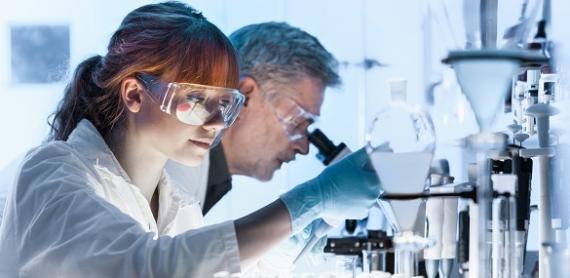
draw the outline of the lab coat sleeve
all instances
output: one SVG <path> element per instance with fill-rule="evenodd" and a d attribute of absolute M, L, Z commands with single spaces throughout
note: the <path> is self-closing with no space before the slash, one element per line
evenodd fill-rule
<path fill-rule="evenodd" d="M 189 231 L 174 237 L 163 236 L 155 239 L 153 233 L 147 232 L 133 219 L 97 195 L 87 183 L 97 183 L 97 176 L 93 174 L 93 170 L 84 163 L 70 150 L 56 144 L 36 152 L 24 163 L 13 198 L 7 225 L 14 225 L 12 240 L 17 252 L 18 277 L 39 277 L 47 275 L 54 277 L 210 277 L 218 271 L 239 272 L 240 263 L 234 224 L 230 222 Z"/>

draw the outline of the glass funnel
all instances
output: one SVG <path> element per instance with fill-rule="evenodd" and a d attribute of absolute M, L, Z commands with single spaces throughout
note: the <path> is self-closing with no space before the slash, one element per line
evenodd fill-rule
<path fill-rule="evenodd" d="M 411 107 L 403 103 L 395 103 L 379 112 L 373 120 L 366 136 L 367 144 L 367 150 L 374 168 L 380 180 L 384 193 L 401 193 L 405 194 L 422 193 L 425 187 L 427 177 L 435 149 L 435 133 L 432 121 L 428 114 L 419 108 Z M 396 273 L 400 273 L 410 277 L 415 275 L 416 270 L 415 258 L 420 250 L 427 246 L 427 240 L 418 236 L 414 231 L 422 203 L 421 199 L 401 201 L 397 200 L 381 201 L 380 205 L 395 228 L 396 268 Z"/>

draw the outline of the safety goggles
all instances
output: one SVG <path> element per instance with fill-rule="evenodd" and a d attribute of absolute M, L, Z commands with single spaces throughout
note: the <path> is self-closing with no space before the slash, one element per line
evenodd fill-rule
<path fill-rule="evenodd" d="M 307 136 L 307 128 L 318 120 L 318 116 L 307 111 L 290 98 L 288 97 L 282 97 L 276 96 L 269 99 L 268 101 L 273 109 L 274 113 L 281 124 L 289 140 L 293 141 L 301 139 Z"/>
<path fill-rule="evenodd" d="M 156 77 L 145 73 L 140 73 L 136 75 L 137 79 L 143 83 L 152 99 L 160 105 L 161 111 L 174 116 L 181 122 L 189 125 L 198 126 L 203 125 L 214 120 L 219 117 L 224 121 L 224 128 L 230 127 L 234 122 L 242 108 L 245 98 L 237 89 L 228 88 L 186 83 L 168 82 L 163 82 Z"/>

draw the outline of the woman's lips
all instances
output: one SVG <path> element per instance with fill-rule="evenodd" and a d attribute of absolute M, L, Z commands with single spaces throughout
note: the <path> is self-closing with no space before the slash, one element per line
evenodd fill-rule
<path fill-rule="evenodd" d="M 189 141 L 193 143 L 195 145 L 203 149 L 209 149 L 211 144 L 211 143 L 195 140 L 190 139 Z"/>

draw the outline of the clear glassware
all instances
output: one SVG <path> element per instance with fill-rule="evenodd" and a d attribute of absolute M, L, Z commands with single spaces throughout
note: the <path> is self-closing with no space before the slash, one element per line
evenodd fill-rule
<path fill-rule="evenodd" d="M 406 194 L 421 193 L 425 190 L 426 180 L 435 150 L 435 133 L 432 121 L 429 115 L 418 107 L 411 107 L 400 101 L 400 103 L 394 103 L 377 114 L 372 123 L 366 136 L 367 144 L 367 150 L 374 168 L 380 180 L 384 193 L 402 193 Z M 420 236 L 419 232 L 415 230 L 422 204 L 422 199 L 402 201 L 393 200 L 380 202 L 380 206 L 393 224 L 395 231 L 394 243 L 396 251 L 396 273 L 411 277 L 417 274 L 417 255 L 420 250 L 430 245 L 430 241 Z M 419 219 L 422 223 L 424 219 Z"/>

